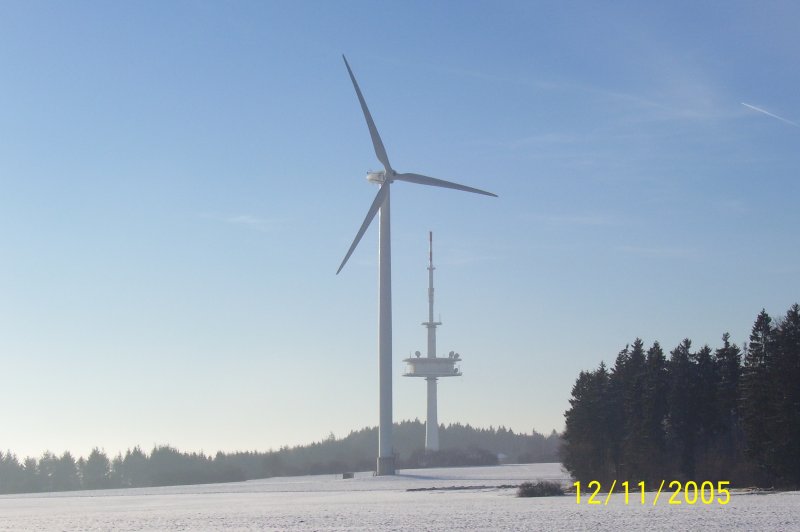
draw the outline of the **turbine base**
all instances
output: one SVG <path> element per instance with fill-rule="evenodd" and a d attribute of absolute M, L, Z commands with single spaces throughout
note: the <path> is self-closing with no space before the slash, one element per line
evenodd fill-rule
<path fill-rule="evenodd" d="M 387 457 L 377 457 L 377 469 L 376 474 L 379 476 L 394 475 L 395 471 L 394 456 Z"/>

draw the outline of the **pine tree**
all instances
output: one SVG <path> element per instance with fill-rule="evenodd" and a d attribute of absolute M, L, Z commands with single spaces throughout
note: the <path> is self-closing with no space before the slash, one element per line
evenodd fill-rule
<path fill-rule="evenodd" d="M 68 450 L 62 456 L 55 461 L 52 473 L 52 481 L 53 491 L 64 491 L 75 490 L 80 488 L 77 465 L 76 461 Z"/>
<path fill-rule="evenodd" d="M 717 431 L 716 400 L 716 390 L 720 380 L 720 376 L 718 372 L 712 356 L 712 349 L 706 345 L 698 351 L 695 358 L 696 362 L 696 373 L 697 377 L 695 395 L 698 407 L 697 411 L 700 424 L 702 429 L 710 435 Z"/>
<path fill-rule="evenodd" d="M 770 372 L 770 380 L 773 384 L 774 417 L 769 428 L 774 446 L 770 460 L 770 467 L 786 483 L 796 485 L 800 482 L 800 308 L 796 303 L 789 310 L 784 318 L 780 320 L 774 330 L 774 362 Z"/>
<path fill-rule="evenodd" d="M 653 482 L 663 474 L 666 457 L 666 440 L 665 427 L 667 416 L 667 394 L 669 385 L 666 359 L 663 350 L 658 342 L 654 342 L 653 346 L 647 351 L 642 403 L 642 412 L 644 423 L 645 440 L 643 444 L 644 463 L 642 476 L 646 482 Z"/>
<path fill-rule="evenodd" d="M 119 476 L 123 487 L 138 487 L 150 485 L 150 470 L 147 456 L 138 445 L 132 450 L 127 450 L 124 458 L 121 464 Z"/>
<path fill-rule="evenodd" d="M 627 473 L 627 478 L 638 481 L 643 479 L 642 473 L 646 468 L 649 457 L 647 450 L 647 424 L 644 415 L 644 402 L 646 379 L 646 359 L 642 339 L 636 338 L 630 351 L 625 370 L 625 377 L 622 409 L 625 420 L 622 447 L 623 474 Z"/>
<path fill-rule="evenodd" d="M 608 464 L 612 469 L 614 478 L 620 478 L 625 476 L 625 470 L 628 466 L 627 460 L 623 455 L 623 440 L 626 433 L 626 399 L 630 367 L 630 347 L 626 345 L 618 354 L 608 379 L 608 384 L 605 390 L 602 406 L 608 450 Z"/>
<path fill-rule="evenodd" d="M 730 343 L 730 336 L 727 332 L 722 336 L 723 346 L 715 351 L 715 359 L 716 371 L 719 377 L 716 389 L 716 397 L 715 402 L 718 410 L 716 415 L 719 431 L 719 436 L 717 449 L 722 455 L 725 462 L 730 464 L 734 461 L 736 451 L 738 447 L 737 437 L 738 429 L 738 403 L 739 385 L 741 370 L 741 356 L 740 349 L 735 345 Z"/>
<path fill-rule="evenodd" d="M 565 413 L 565 428 L 561 451 L 562 463 L 575 479 L 584 481 L 597 480 L 603 482 L 614 478 L 614 469 L 611 461 L 610 438 L 607 420 L 607 395 L 609 376 L 604 364 L 593 372 L 581 372 L 572 390 L 572 396 L 569 401 L 571 406 Z"/>
<path fill-rule="evenodd" d="M 24 478 L 21 492 L 37 492 L 42 490 L 38 474 L 38 464 L 35 458 L 31 457 L 27 457 L 23 463 L 23 468 Z"/>
<path fill-rule="evenodd" d="M 746 454 L 767 473 L 773 473 L 770 468 L 773 445 L 770 429 L 774 422 L 775 412 L 770 376 L 773 371 L 774 357 L 774 330 L 770 316 L 763 309 L 757 317 L 750 336 L 750 343 L 744 357 L 744 364 L 740 384 L 740 401 L 741 423 L 746 439 Z"/>
<path fill-rule="evenodd" d="M 99 489 L 108 487 L 110 475 L 110 462 L 107 456 L 97 448 L 93 448 L 83 467 L 82 477 L 84 489 Z"/>
<path fill-rule="evenodd" d="M 717 396 L 716 392 L 720 378 L 709 346 L 705 345 L 694 355 L 695 365 L 692 377 L 691 397 L 696 423 L 695 462 L 697 468 L 696 472 L 699 477 L 706 478 L 713 474 L 717 475 L 718 465 L 718 456 L 716 450 L 717 440 L 720 433 L 720 427 L 718 415 L 719 409 L 716 403 Z"/>
<path fill-rule="evenodd" d="M 24 481 L 24 473 L 23 468 L 14 454 L 10 452 L 4 453 L 0 451 L 0 494 L 9 493 L 15 493 L 19 491 Z"/>
<path fill-rule="evenodd" d="M 54 481 L 53 479 L 55 466 L 58 458 L 49 451 L 45 451 L 40 459 L 39 459 L 36 470 L 37 474 L 37 484 L 39 491 L 49 492 L 50 491 L 54 491 Z"/>
<path fill-rule="evenodd" d="M 694 367 L 692 360 L 696 357 L 690 351 L 692 342 L 688 339 L 684 339 L 670 354 L 670 359 L 668 364 L 669 376 L 667 442 L 672 455 L 677 462 L 679 475 L 685 478 L 690 479 L 694 477 L 695 469 L 695 458 L 696 414 L 693 396 Z"/>

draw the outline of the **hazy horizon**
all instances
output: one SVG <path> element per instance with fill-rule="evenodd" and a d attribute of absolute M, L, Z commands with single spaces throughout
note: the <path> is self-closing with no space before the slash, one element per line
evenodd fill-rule
<path fill-rule="evenodd" d="M 283 444 L 277 446 L 265 448 L 260 447 L 248 448 L 187 448 L 179 447 L 169 442 L 156 441 L 149 444 L 136 443 L 117 449 L 109 449 L 97 445 L 93 445 L 83 451 L 79 449 L 61 449 L 49 447 L 44 447 L 39 453 L 20 453 L 11 448 L 2 448 L 0 452 L 5 453 L 10 451 L 21 461 L 28 457 L 39 459 L 43 453 L 49 452 L 58 457 L 62 456 L 64 452 L 69 452 L 76 461 L 79 457 L 87 458 L 93 449 L 97 448 L 111 460 L 120 453 L 124 458 L 126 451 L 139 447 L 144 453 L 149 455 L 154 448 L 166 446 L 174 448 L 183 453 L 203 453 L 207 456 L 213 456 L 218 452 L 228 453 L 243 452 L 259 452 L 263 453 L 277 451 L 284 447 L 292 448 L 305 446 L 326 441 L 333 434 L 336 440 L 342 440 L 353 432 L 357 432 L 365 429 L 370 430 L 377 430 L 377 423 L 372 425 L 354 428 L 340 434 L 329 433 L 309 441 Z M 514 433 L 531 435 L 533 431 L 548 437 L 554 429 L 543 431 L 534 429 L 524 430 L 515 430 L 505 426 L 506 430 L 513 430 Z M 421 422 L 424 427 L 425 419 L 409 419 L 395 420 L 394 425 L 405 422 Z M 419 448 L 424 448 L 424 438 L 420 438 Z M 472 426 L 477 429 L 489 429 L 489 426 Z M 468 425 L 454 420 L 452 424 Z M 491 428 L 497 429 L 501 427 L 496 425 Z"/>

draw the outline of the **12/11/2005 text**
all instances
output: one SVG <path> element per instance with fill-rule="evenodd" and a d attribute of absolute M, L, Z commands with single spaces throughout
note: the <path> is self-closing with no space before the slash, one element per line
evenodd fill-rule
<path fill-rule="evenodd" d="M 672 495 L 660 502 L 671 505 L 679 505 L 684 504 L 691 505 L 700 504 L 709 505 L 713 504 L 726 505 L 730 503 L 729 481 L 719 481 L 715 484 L 709 480 L 699 483 L 692 481 L 688 481 L 684 483 L 674 480 L 667 484 L 663 479 L 651 502 L 652 506 L 658 504 L 665 485 Z M 597 497 L 602 490 L 602 486 L 599 481 L 593 480 L 586 485 L 590 493 L 585 502 L 590 505 L 607 505 L 616 488 L 619 493 L 624 493 L 624 501 L 626 505 L 630 503 L 632 492 L 642 506 L 647 504 L 645 481 L 641 481 L 636 484 L 630 484 L 628 480 L 618 484 L 615 479 L 606 495 Z M 576 504 L 582 504 L 582 483 L 578 481 L 573 483 L 576 489 Z"/>

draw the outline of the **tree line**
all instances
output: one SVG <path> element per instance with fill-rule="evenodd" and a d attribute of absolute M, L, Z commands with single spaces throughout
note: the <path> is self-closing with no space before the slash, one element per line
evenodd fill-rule
<path fill-rule="evenodd" d="M 779 320 L 773 320 L 764 309 L 757 316 L 747 343 L 740 346 L 731 343 L 729 334 L 722 335 L 722 345 L 714 350 L 706 345 L 694 351 L 690 339 L 685 339 L 666 356 L 658 341 L 647 349 L 640 338 L 618 353 L 613 367 L 609 369 L 602 362 L 596 370 L 580 372 L 572 391 L 561 451 L 562 462 L 572 476 L 585 482 L 594 480 L 610 484 L 614 480 L 644 481 L 650 486 L 664 480 L 729 480 L 735 485 L 750 485 L 791 487 L 800 485 L 800 308 L 796 303 Z"/>
<path fill-rule="evenodd" d="M 21 460 L 11 452 L 0 452 L 0 493 L 42 492 L 87 489 L 122 488 L 239 481 L 259 478 L 374 470 L 378 438 L 377 426 L 352 432 L 339 440 L 332 434 L 321 442 L 264 452 L 254 451 L 208 454 L 182 452 L 168 445 L 156 446 L 147 454 L 139 446 L 111 458 L 97 447 L 85 458 L 76 458 L 68 451 L 59 456 L 46 452 L 38 459 L 29 457 Z M 425 424 L 415 419 L 394 424 L 397 464 L 399 468 L 481 465 L 497 464 L 499 459 L 517 462 L 556 462 L 560 438 L 555 432 L 546 436 L 533 431 L 529 434 L 516 433 L 503 427 L 483 429 L 460 424 L 442 425 L 440 429 L 441 452 L 429 453 L 420 448 L 425 436 Z"/>

